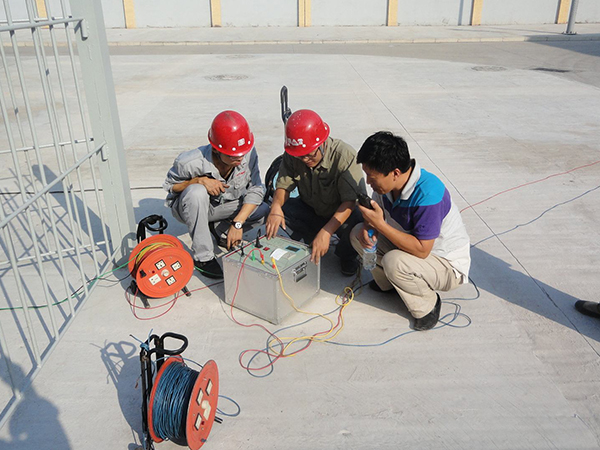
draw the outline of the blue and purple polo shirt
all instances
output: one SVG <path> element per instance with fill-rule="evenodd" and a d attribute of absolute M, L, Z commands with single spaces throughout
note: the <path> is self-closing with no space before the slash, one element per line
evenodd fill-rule
<path fill-rule="evenodd" d="M 467 282 L 470 265 L 470 241 L 458 210 L 452 201 L 450 194 L 441 180 L 433 174 L 421 168 L 416 160 L 412 173 L 400 196 L 394 202 L 391 193 L 381 195 L 373 192 L 373 199 L 384 209 L 386 221 L 393 227 L 408 234 L 413 235 L 420 240 L 435 240 L 431 253 L 437 256 L 447 259 L 460 277 L 462 283 Z"/>

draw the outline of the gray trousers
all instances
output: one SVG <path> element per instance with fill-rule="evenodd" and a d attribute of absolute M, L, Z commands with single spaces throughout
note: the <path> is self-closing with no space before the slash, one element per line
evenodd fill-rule
<path fill-rule="evenodd" d="M 208 226 L 209 222 L 218 222 L 235 217 L 243 205 L 243 197 L 235 201 L 231 201 L 220 204 L 211 204 L 211 198 L 204 186 L 199 184 L 192 184 L 185 189 L 174 202 L 171 208 L 173 216 L 179 221 L 187 225 L 189 233 L 192 239 L 192 252 L 194 260 L 204 262 L 214 258 L 214 246 L 212 236 Z M 269 210 L 269 206 L 264 202 L 257 207 L 244 224 L 244 229 L 248 230 L 265 216 Z M 217 227 L 218 231 L 225 232 L 230 226 L 226 222 L 226 226 Z"/>
<path fill-rule="evenodd" d="M 434 309 L 437 299 L 436 290 L 443 291 L 449 291 L 459 286 L 460 281 L 449 262 L 445 259 L 431 254 L 424 259 L 412 255 L 399 249 L 384 236 L 380 234 L 377 241 L 377 267 L 371 271 L 373 277 L 378 286 L 385 291 L 395 289 L 407 307 L 412 316 L 416 318 L 422 318 Z M 353 246 L 361 258 L 364 252 L 357 236 L 364 224 L 359 224 L 352 230 L 350 239 Z"/>

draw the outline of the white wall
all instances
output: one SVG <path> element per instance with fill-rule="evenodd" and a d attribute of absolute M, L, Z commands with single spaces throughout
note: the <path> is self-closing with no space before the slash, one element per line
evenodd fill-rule
<path fill-rule="evenodd" d="M 13 20 L 19 20 L 28 19 L 28 15 L 26 7 L 24 2 L 17 2 L 13 0 L 9 1 L 10 15 Z M 6 20 L 8 14 L 7 14 L 3 3 L 0 3 L 0 20 Z"/>
<path fill-rule="evenodd" d="M 577 18 L 577 22 L 583 23 L 586 22 L 594 23 L 600 22 L 600 0 L 580 0 L 578 7 Z"/>
<path fill-rule="evenodd" d="M 136 25 L 138 28 L 149 27 L 211 27 L 210 4 L 210 0 L 134 0 Z"/>
<path fill-rule="evenodd" d="M 124 28 L 125 24 L 123 6 L 123 0 L 101 0 L 104 14 L 105 25 L 109 28 Z M 25 4 L 25 0 L 9 0 L 9 5 L 13 20 L 19 20 L 28 19 L 27 10 Z M 60 0 L 49 0 L 46 2 L 48 15 L 54 17 L 63 17 L 63 12 Z M 6 12 L 3 4 L 0 4 L 0 20 L 6 20 Z M 71 11 L 69 0 L 64 1 L 66 9 L 66 16 L 70 15 Z"/>
<path fill-rule="evenodd" d="M 133 0 L 137 28 L 154 27 L 211 27 L 210 0 Z M 293 27 L 298 26 L 298 0 L 221 0 L 221 26 L 233 27 L 264 26 L 276 26 Z M 387 21 L 387 10 L 388 0 L 311 0 L 311 25 L 315 27 L 322 26 L 384 26 Z M 441 26 L 469 25 L 473 0 L 398 0 L 398 26 L 420 25 Z M 483 0 L 481 24 L 486 25 L 555 23 L 560 0 Z M 125 28 L 123 0 L 101 0 L 103 8 L 106 26 L 110 28 Z M 577 16 L 577 23 L 600 22 L 600 0 L 580 0 Z M 8 0 L 15 19 L 27 19 L 25 0 Z M 59 0 L 48 0 L 53 16 L 62 16 Z M 0 1 L 0 19 L 6 19 L 4 8 Z M 68 6 L 72 1 L 97 1 L 93 0 L 65 0 Z"/>
<path fill-rule="evenodd" d="M 520 24 L 538 24 L 555 23 L 557 15 L 559 0 L 483 0 L 481 19 L 481 25 Z"/>
<path fill-rule="evenodd" d="M 125 28 L 125 21 L 123 5 L 123 0 L 102 0 L 102 7 L 104 15 L 105 26 L 108 28 Z"/>
<path fill-rule="evenodd" d="M 298 7 L 297 0 L 221 0 L 221 10 L 222 26 L 236 26 L 240 27 L 251 26 L 280 26 L 293 27 L 298 25 Z"/>
<path fill-rule="evenodd" d="M 410 26 L 419 25 L 466 25 L 470 24 L 472 3 L 472 0 L 403 0 L 399 0 L 398 5 L 398 25 L 406 25 Z"/>
<path fill-rule="evenodd" d="M 312 26 L 374 26 L 385 25 L 387 21 L 387 0 L 311 0 L 311 18 Z"/>

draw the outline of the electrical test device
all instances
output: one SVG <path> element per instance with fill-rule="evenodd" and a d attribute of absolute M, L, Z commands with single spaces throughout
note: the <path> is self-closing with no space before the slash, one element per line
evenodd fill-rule
<path fill-rule="evenodd" d="M 276 236 L 268 240 L 257 235 L 256 241 L 243 245 L 239 248 L 223 256 L 225 299 L 226 303 L 267 321 L 277 325 L 293 312 L 314 297 L 320 292 L 320 266 L 310 261 L 311 252 L 307 245 L 280 236 Z"/>

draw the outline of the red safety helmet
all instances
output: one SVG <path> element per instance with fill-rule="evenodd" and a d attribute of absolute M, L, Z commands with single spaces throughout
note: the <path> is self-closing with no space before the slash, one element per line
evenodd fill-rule
<path fill-rule="evenodd" d="M 218 114 L 214 119 L 208 133 L 208 139 L 211 145 L 218 151 L 229 156 L 237 157 L 242 156 L 249 152 L 253 147 L 254 141 L 254 137 L 245 118 L 240 114 L 231 110 L 227 110 Z"/>
<path fill-rule="evenodd" d="M 286 152 L 292 156 L 298 157 L 307 155 L 323 144 L 328 137 L 330 131 L 329 127 L 321 118 L 318 114 L 311 110 L 298 110 L 291 115 L 288 120 L 285 127 L 285 140 L 284 147 Z"/>

